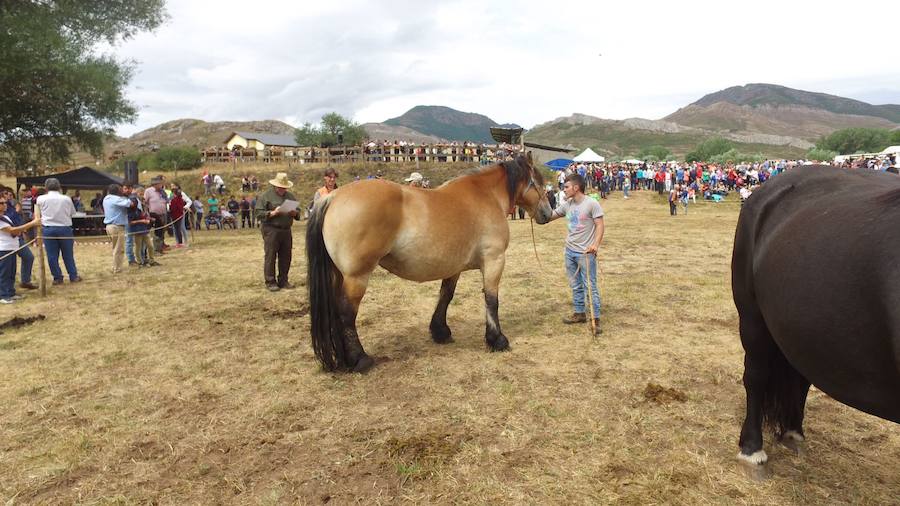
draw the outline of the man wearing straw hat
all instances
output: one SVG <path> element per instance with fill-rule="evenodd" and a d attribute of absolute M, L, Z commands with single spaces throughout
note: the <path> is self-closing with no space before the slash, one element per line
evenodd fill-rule
<path fill-rule="evenodd" d="M 286 173 L 278 173 L 275 178 L 269 181 L 270 187 L 257 198 L 255 209 L 257 219 L 262 225 L 261 229 L 264 242 L 264 276 L 267 289 L 273 292 L 283 289 L 289 289 L 294 287 L 288 281 L 288 276 L 292 255 L 292 238 L 291 227 L 294 220 L 299 220 L 300 216 L 296 208 L 296 198 L 287 190 L 294 185 L 288 178 Z M 289 211 L 284 211 L 280 208 L 286 201 L 290 201 L 294 208 Z M 276 277 L 276 260 L 278 268 Z"/>
<path fill-rule="evenodd" d="M 573 314 L 563 319 L 563 323 L 570 324 L 583 323 L 588 321 L 585 310 L 585 293 L 591 307 L 592 327 L 594 335 L 599 335 L 601 331 L 599 319 L 601 301 L 596 278 L 596 254 L 604 234 L 603 210 L 598 202 L 584 194 L 585 179 L 576 172 L 566 177 L 564 185 L 565 198 L 551 214 L 550 221 L 565 216 L 567 220 L 568 232 L 565 243 L 565 265 L 569 282 L 573 295 Z"/>

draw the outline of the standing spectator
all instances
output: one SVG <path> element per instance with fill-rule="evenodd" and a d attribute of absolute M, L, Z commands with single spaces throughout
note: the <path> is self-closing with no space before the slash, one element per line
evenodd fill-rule
<path fill-rule="evenodd" d="M 80 193 L 80 190 L 76 190 L 74 196 L 72 197 L 73 203 L 77 212 L 84 212 L 84 207 Z"/>
<path fill-rule="evenodd" d="M 90 201 L 91 211 L 95 214 L 102 214 L 102 196 L 100 192 L 95 193 L 95 197 Z"/>
<path fill-rule="evenodd" d="M 32 221 L 19 226 L 12 225 L 11 220 L 6 214 L 6 209 L 8 201 L 5 193 L 0 196 L 0 304 L 10 304 L 25 297 L 21 295 L 17 295 L 15 291 L 16 256 L 13 252 L 19 247 L 19 241 L 17 237 L 23 232 L 37 225 L 37 221 Z"/>
<path fill-rule="evenodd" d="M 24 247 L 26 242 L 27 231 L 17 234 L 18 248 L 20 248 L 15 256 L 21 257 L 20 287 L 26 289 L 35 289 L 38 287 L 31 283 L 31 277 L 34 260 L 34 256 L 29 247 Z M 26 221 L 24 213 L 19 212 L 22 208 L 25 201 L 31 202 L 30 197 L 24 197 L 20 203 L 19 211 L 9 204 L 12 202 L 12 191 L 6 191 L 5 194 L 7 202 L 5 215 L 9 218 L 8 222 L 14 227 L 19 227 L 31 221 L 31 215 Z"/>
<path fill-rule="evenodd" d="M 63 275 L 59 265 L 59 257 L 61 253 L 71 283 L 83 281 L 78 274 L 74 256 L 74 244 L 72 224 L 72 215 L 76 212 L 71 198 L 60 193 L 61 186 L 57 178 L 48 178 L 45 182 L 46 194 L 39 196 L 36 200 L 36 206 L 40 211 L 40 215 L 47 258 L 55 286 L 63 283 Z"/>
<path fill-rule="evenodd" d="M 246 193 L 250 191 L 250 182 L 249 178 L 246 175 L 242 177 L 241 188 L 242 192 Z"/>
<path fill-rule="evenodd" d="M 155 252 L 162 254 L 166 247 L 165 242 L 165 230 L 167 223 L 167 209 L 168 199 L 163 187 L 163 179 L 158 176 L 151 179 L 151 187 L 144 190 L 144 198 L 147 205 L 146 208 L 151 218 L 151 225 L 156 229 L 154 233 L 156 237 Z"/>
<path fill-rule="evenodd" d="M 154 259 L 154 250 L 152 242 L 150 238 L 149 229 L 151 221 L 149 214 L 145 212 L 141 206 L 144 191 L 141 187 L 137 189 L 136 205 L 129 209 L 129 225 L 134 238 L 132 256 L 138 263 L 137 265 L 143 267 L 160 265 Z"/>
<path fill-rule="evenodd" d="M 267 289 L 272 292 L 293 287 L 288 281 L 288 277 L 292 254 L 292 238 L 291 227 L 294 220 L 299 220 L 300 216 L 297 209 L 286 213 L 281 211 L 280 206 L 287 200 L 297 200 L 288 190 L 294 185 L 288 178 L 286 173 L 278 173 L 274 179 L 269 181 L 271 187 L 258 197 L 255 209 L 258 220 L 262 222 L 262 235 L 264 242 L 264 276 Z M 278 268 L 276 276 L 276 260 Z"/>
<path fill-rule="evenodd" d="M 134 246 L 134 237 L 131 224 L 132 216 L 132 207 L 138 213 L 143 211 L 142 199 L 139 199 L 131 184 L 126 182 L 122 187 L 122 192 L 123 196 L 129 198 L 133 204 L 129 210 L 128 223 L 125 228 L 125 255 L 129 266 L 137 266 L 139 264 L 133 252 Z"/>
<path fill-rule="evenodd" d="M 208 172 L 209 171 L 205 171 L 202 177 L 202 183 L 204 187 L 204 195 L 212 195 L 212 179 Z"/>
<path fill-rule="evenodd" d="M 680 189 L 678 185 L 674 185 L 676 186 L 670 190 L 668 196 L 668 200 L 670 208 L 670 216 L 677 216 L 677 206 L 679 194 Z"/>
<path fill-rule="evenodd" d="M 215 174 L 213 177 L 213 182 L 217 192 L 220 196 L 224 195 L 226 188 L 225 182 L 219 174 Z"/>
<path fill-rule="evenodd" d="M 248 195 L 243 195 L 241 200 L 239 204 L 240 205 L 241 223 L 241 229 L 245 228 L 245 222 L 248 229 L 253 227 L 251 220 L 251 204 L 247 196 Z"/>
<path fill-rule="evenodd" d="M 174 184 L 174 187 L 179 189 L 181 193 L 181 197 L 184 202 L 183 210 L 184 216 L 180 223 L 182 230 L 182 237 L 184 246 L 187 247 L 189 244 L 189 231 L 192 230 L 193 209 L 193 201 L 184 191 L 180 186 Z"/>
<path fill-rule="evenodd" d="M 173 195 L 169 205 L 169 211 L 173 224 L 176 242 L 175 248 L 184 248 L 184 235 L 183 222 L 185 215 L 185 203 L 180 188 L 177 187 L 173 189 Z"/>
<path fill-rule="evenodd" d="M 321 198 L 326 196 L 335 190 L 337 187 L 336 180 L 339 174 L 332 168 L 327 168 L 323 175 L 324 185 L 317 190 L 313 200 L 313 204 Z M 416 182 L 421 183 L 423 177 L 419 173 L 414 172 L 411 177 L 406 179 L 407 182 L 416 183 Z M 419 178 L 415 178 L 416 174 Z M 415 184 L 411 184 L 413 187 Z"/>
<path fill-rule="evenodd" d="M 550 221 L 566 216 L 568 232 L 565 242 L 565 264 L 569 282 L 572 292 L 573 314 L 563 319 L 564 324 L 587 323 L 585 304 L 585 292 L 590 289 L 594 335 L 601 334 L 600 319 L 601 300 L 596 281 L 596 254 L 602 240 L 605 230 L 603 209 L 598 202 L 584 193 L 585 183 L 583 177 L 578 174 L 572 174 L 566 178 L 564 189 L 567 199 L 558 206 L 551 214 Z"/>
<path fill-rule="evenodd" d="M 104 222 L 107 234 L 110 237 L 112 244 L 113 267 L 112 272 L 115 274 L 121 273 L 124 262 L 125 230 L 128 223 L 128 211 L 135 203 L 127 197 L 122 195 L 122 187 L 117 184 L 112 184 L 108 187 L 107 194 L 103 199 L 104 217 Z"/>
<path fill-rule="evenodd" d="M 204 212 L 203 202 L 198 198 L 193 200 L 193 205 L 195 212 L 195 221 L 194 225 L 196 230 L 200 230 L 203 218 Z"/>
<path fill-rule="evenodd" d="M 257 177 L 253 174 L 250 179 L 251 189 L 253 192 L 257 192 L 259 188 L 259 183 Z"/>

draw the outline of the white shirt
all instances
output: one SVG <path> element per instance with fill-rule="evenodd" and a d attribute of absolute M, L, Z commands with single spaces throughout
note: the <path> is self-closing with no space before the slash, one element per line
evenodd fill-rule
<path fill-rule="evenodd" d="M 4 219 L 0 218 L 0 251 L 12 251 L 19 248 L 19 241 L 17 237 L 13 237 L 6 229 L 12 226 Z"/>
<path fill-rule="evenodd" d="M 36 201 L 36 205 L 40 209 L 42 226 L 72 226 L 72 216 L 75 212 L 75 208 L 71 198 L 56 191 L 48 191 L 47 194 L 39 196 Z"/>

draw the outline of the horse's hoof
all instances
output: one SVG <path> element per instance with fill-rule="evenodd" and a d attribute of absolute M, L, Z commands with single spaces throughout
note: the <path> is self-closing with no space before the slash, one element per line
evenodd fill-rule
<path fill-rule="evenodd" d="M 738 458 L 741 468 L 748 477 L 755 481 L 761 481 L 767 479 L 769 476 L 768 466 L 766 464 L 768 459 L 765 451 L 760 450 L 750 455 L 746 455 L 743 453 L 738 453 Z"/>
<path fill-rule="evenodd" d="M 453 340 L 451 331 L 449 327 L 441 327 L 429 329 L 431 330 L 431 337 L 434 342 L 438 344 L 446 344 L 454 342 Z"/>
<path fill-rule="evenodd" d="M 496 352 L 509 351 L 510 347 L 508 339 L 502 333 L 492 340 L 488 338 L 487 342 L 492 352 Z"/>
<path fill-rule="evenodd" d="M 796 431 L 790 430 L 783 435 L 778 439 L 783 445 L 795 454 L 801 457 L 805 455 L 805 448 L 803 444 L 805 440 L 804 436 Z"/>
<path fill-rule="evenodd" d="M 366 373 L 376 363 L 370 356 L 363 354 L 356 363 L 357 364 L 353 367 L 352 371 L 356 373 Z"/>

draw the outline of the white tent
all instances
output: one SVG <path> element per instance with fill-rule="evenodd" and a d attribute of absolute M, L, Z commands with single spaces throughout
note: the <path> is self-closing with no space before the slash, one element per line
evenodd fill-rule
<path fill-rule="evenodd" d="M 632 159 L 625 159 L 627 160 L 622 160 L 622 163 L 634 165 L 638 164 L 642 164 L 643 162 L 642 160 Z"/>
<path fill-rule="evenodd" d="M 574 158 L 574 162 L 586 162 L 590 163 L 599 162 L 604 162 L 606 158 L 594 152 L 591 148 L 588 148 Z"/>
<path fill-rule="evenodd" d="M 883 155 L 896 154 L 900 154 L 900 145 L 896 145 L 898 146 L 891 146 L 885 149 L 880 153 Z"/>

